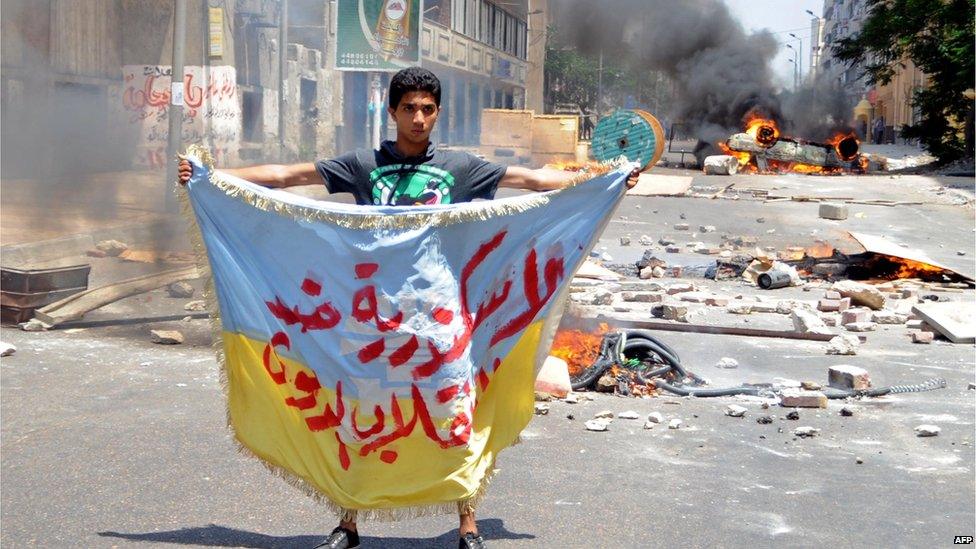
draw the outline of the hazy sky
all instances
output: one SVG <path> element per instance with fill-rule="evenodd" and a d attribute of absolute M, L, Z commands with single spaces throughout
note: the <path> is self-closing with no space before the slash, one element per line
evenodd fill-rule
<path fill-rule="evenodd" d="M 740 20 L 747 31 L 767 29 L 775 33 L 774 35 L 783 46 L 773 63 L 773 69 L 781 84 L 788 87 L 793 85 L 793 65 L 790 61 L 794 53 L 785 47 L 785 43 L 799 49 L 800 45 L 797 40 L 789 36 L 789 31 L 802 39 L 802 65 L 804 73 L 808 71 L 809 57 L 811 16 L 804 11 L 809 10 L 820 16 L 825 2 L 821 0 L 724 0 L 729 7 L 732 14 Z"/>

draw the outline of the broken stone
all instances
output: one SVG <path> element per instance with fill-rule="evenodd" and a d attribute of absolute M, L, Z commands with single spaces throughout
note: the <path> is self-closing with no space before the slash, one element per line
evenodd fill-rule
<path fill-rule="evenodd" d="M 916 331 L 911 333 L 911 339 L 912 343 L 919 344 L 931 344 L 934 340 L 934 333 L 930 331 Z"/>
<path fill-rule="evenodd" d="M 911 329 L 922 329 L 925 324 L 924 320 L 918 319 L 911 319 L 906 322 L 906 328 Z"/>
<path fill-rule="evenodd" d="M 839 315 L 833 314 L 825 314 L 820 316 L 826 326 L 831 327 L 835 327 L 839 325 L 840 319 Z"/>
<path fill-rule="evenodd" d="M 864 462 L 863 458 L 859 457 L 856 457 L 855 462 L 858 464 L 863 464 Z"/>
<path fill-rule="evenodd" d="M 4 342 L 0 341 L 0 357 L 4 357 L 12 355 L 16 352 L 16 348 L 14 345 Z"/>
<path fill-rule="evenodd" d="M 847 334 L 842 334 L 831 339 L 826 347 L 826 354 L 831 355 L 856 355 L 860 342 L 857 337 Z"/>
<path fill-rule="evenodd" d="M 746 315 L 750 314 L 753 310 L 752 306 L 748 304 L 737 304 L 730 306 L 726 309 L 728 313 L 742 315 Z"/>
<path fill-rule="evenodd" d="M 817 408 L 827 408 L 827 397 L 823 392 L 798 389 L 785 389 L 780 396 L 780 405 L 784 407 Z"/>
<path fill-rule="evenodd" d="M 655 423 L 650 421 L 646 421 L 643 426 L 643 429 L 648 430 L 653 429 L 655 425 Z"/>
<path fill-rule="evenodd" d="M 597 392 L 603 392 L 614 393 L 618 385 L 618 382 L 615 376 L 609 371 L 605 372 L 598 380 L 595 388 Z"/>
<path fill-rule="evenodd" d="M 873 331 L 877 328 L 877 324 L 873 322 L 856 322 L 850 323 L 844 325 L 845 329 L 852 332 L 864 332 Z"/>
<path fill-rule="evenodd" d="M 614 419 L 614 413 L 609 410 L 605 410 L 594 414 L 594 419 Z"/>
<path fill-rule="evenodd" d="M 842 407 L 839 412 L 841 416 L 846 417 L 851 417 L 854 415 L 854 411 L 851 409 L 846 407 Z"/>
<path fill-rule="evenodd" d="M 630 410 L 619 413 L 617 416 L 620 419 L 625 419 L 630 420 L 639 419 L 640 415 L 636 412 Z"/>
<path fill-rule="evenodd" d="M 649 292 L 623 292 L 621 295 L 623 301 L 627 302 L 650 303 L 660 303 L 663 299 L 663 295 L 659 293 Z"/>
<path fill-rule="evenodd" d="M 596 420 L 589 420 L 584 423 L 585 429 L 589 431 L 599 432 L 608 431 L 608 423 L 604 421 Z"/>
<path fill-rule="evenodd" d="M 676 241 L 672 238 L 670 237 L 666 237 L 662 236 L 658 241 L 659 244 L 663 246 L 667 246 L 674 245 Z"/>
<path fill-rule="evenodd" d="M 641 246 L 649 246 L 653 245 L 653 239 L 648 235 L 641 235 L 638 241 Z"/>
<path fill-rule="evenodd" d="M 925 425 L 920 425 L 914 428 L 915 433 L 919 437 L 930 437 L 937 436 L 941 432 L 941 428 L 935 425 L 923 424 Z"/>
<path fill-rule="evenodd" d="M 683 292 L 678 295 L 679 300 L 687 302 L 696 303 L 704 303 L 710 296 L 709 294 L 702 292 L 690 291 L 692 292 Z"/>
<path fill-rule="evenodd" d="M 534 411 L 535 415 L 548 415 L 550 408 L 549 404 L 542 402 L 536 402 L 534 407 Z"/>
<path fill-rule="evenodd" d="M 652 412 L 648 414 L 647 421 L 653 423 L 659 424 L 664 422 L 664 416 L 659 412 Z"/>
<path fill-rule="evenodd" d="M 173 330 L 151 330 L 150 334 L 152 342 L 157 344 L 172 345 L 183 343 L 185 337 L 179 331 Z"/>
<path fill-rule="evenodd" d="M 553 397 L 548 393 L 541 391 L 536 390 L 534 393 L 534 398 L 536 402 L 546 402 L 551 401 Z"/>
<path fill-rule="evenodd" d="M 801 387 L 803 390 L 814 391 L 819 391 L 822 389 L 822 385 L 817 382 L 813 381 L 801 381 Z"/>
<path fill-rule="evenodd" d="M 646 267 L 663 266 L 668 266 L 666 261 L 656 257 L 655 252 L 649 249 L 644 251 L 641 259 L 636 262 L 637 269 L 641 269 Z"/>
<path fill-rule="evenodd" d="M 691 292 L 695 290 L 695 288 L 692 284 L 682 283 L 677 284 L 672 284 L 667 287 L 667 292 L 669 295 L 673 295 L 686 292 Z"/>
<path fill-rule="evenodd" d="M 794 410 L 790 412 L 784 417 L 788 420 L 794 421 L 799 420 L 800 416 L 799 412 L 795 410 Z"/>
<path fill-rule="evenodd" d="M 99 258 L 103 258 L 109 255 L 104 251 L 96 249 L 86 250 L 86 256 L 90 257 Z"/>
<path fill-rule="evenodd" d="M 51 325 L 45 323 L 36 318 L 32 318 L 27 321 L 18 325 L 23 331 L 32 332 L 46 331 L 47 329 L 51 328 Z"/>
<path fill-rule="evenodd" d="M 672 304 L 664 304 L 662 307 L 662 318 L 669 320 L 679 320 L 683 318 L 687 321 L 688 307 L 684 305 Z"/>
<path fill-rule="evenodd" d="M 679 419 L 672 419 L 668 424 L 668 428 L 671 429 L 675 430 L 679 429 L 683 422 Z"/>
<path fill-rule="evenodd" d="M 665 270 L 663 267 L 657 266 L 652 268 L 651 273 L 652 277 L 655 278 L 663 278 L 665 275 Z"/>
<path fill-rule="evenodd" d="M 95 246 L 96 249 L 104 252 L 109 256 L 117 256 L 129 248 L 126 243 L 115 240 L 104 240 L 98 242 Z"/>
<path fill-rule="evenodd" d="M 845 205 L 833 203 L 822 202 L 819 206 L 819 217 L 821 218 L 833 220 L 844 220 L 848 218 L 848 207 Z"/>
<path fill-rule="evenodd" d="M 827 334 L 832 333 L 820 318 L 814 312 L 801 309 L 794 309 L 790 315 L 795 331 L 801 333 L 810 333 Z"/>
<path fill-rule="evenodd" d="M 842 312 L 841 317 L 841 324 L 843 325 L 860 322 L 865 322 L 869 321 L 870 310 L 862 308 L 853 308 Z"/>
<path fill-rule="evenodd" d="M 724 307 L 728 305 L 729 299 L 725 297 L 717 296 L 710 296 L 705 299 L 705 304 L 709 306 L 720 307 Z"/>
<path fill-rule="evenodd" d="M 643 280 L 649 279 L 653 277 L 653 268 L 649 267 L 645 267 L 639 270 L 639 278 Z"/>
<path fill-rule="evenodd" d="M 773 313 L 777 312 L 777 304 L 761 302 L 757 301 L 751 305 L 752 312 L 763 313 Z"/>
<path fill-rule="evenodd" d="M 614 260 L 613 259 L 612 255 L 607 252 L 603 252 L 600 256 L 601 260 L 606 262 L 610 262 Z"/>
<path fill-rule="evenodd" d="M 793 432 L 794 435 L 799 437 L 806 438 L 816 436 L 822 430 L 808 426 L 802 426 L 794 429 Z"/>
<path fill-rule="evenodd" d="M 206 311 L 206 304 L 204 300 L 195 300 L 188 302 L 184 305 L 184 310 L 194 312 Z"/>
<path fill-rule="evenodd" d="M 841 294 L 838 292 L 830 290 L 829 290 L 825 292 L 824 297 L 825 299 L 834 300 L 838 300 L 842 298 Z"/>
<path fill-rule="evenodd" d="M 747 412 L 747 408 L 735 404 L 731 404 L 726 407 L 725 411 L 725 415 L 732 417 L 744 417 L 745 413 Z"/>
<path fill-rule="evenodd" d="M 842 280 L 832 284 L 831 289 L 841 294 L 842 296 L 851 298 L 852 303 L 858 305 L 863 305 L 875 310 L 879 310 L 883 308 L 886 300 L 884 294 L 879 290 L 869 285 L 851 280 Z"/>
<path fill-rule="evenodd" d="M 851 302 L 850 298 L 832 299 L 826 299 L 826 298 L 818 301 L 817 309 L 824 312 L 840 312 L 844 311 L 850 307 Z"/>
<path fill-rule="evenodd" d="M 690 225 L 686 223 L 678 223 L 673 226 L 674 229 L 680 231 L 686 231 L 690 229 Z"/>
<path fill-rule="evenodd" d="M 568 404 L 575 404 L 579 402 L 578 394 L 574 393 L 569 393 L 564 397 L 563 402 L 567 403 Z"/>
<path fill-rule="evenodd" d="M 868 371 L 862 368 L 851 365 L 837 365 L 829 368 L 828 373 L 828 385 L 836 388 L 852 390 L 866 390 L 871 388 L 871 380 Z"/>
<path fill-rule="evenodd" d="M 761 416 L 756 419 L 757 423 L 762 424 L 770 424 L 773 422 L 773 418 L 771 416 L 765 415 L 766 416 Z"/>
<path fill-rule="evenodd" d="M 756 222 L 760 224 L 762 224 L 766 221 L 764 217 L 758 217 L 760 218 L 756 218 Z"/>
<path fill-rule="evenodd" d="M 907 315 L 901 314 L 888 310 L 881 310 L 873 313 L 871 317 L 872 321 L 878 324 L 905 324 L 908 319 Z"/>
<path fill-rule="evenodd" d="M 595 289 L 584 292 L 580 295 L 579 300 L 584 303 L 594 305 L 611 305 L 613 302 L 614 296 L 613 292 L 600 288 Z"/>
<path fill-rule="evenodd" d="M 715 226 L 707 225 L 702 225 L 700 226 L 699 227 L 699 231 L 703 233 L 709 233 L 717 231 Z"/>
<path fill-rule="evenodd" d="M 738 361 L 732 358 L 728 357 L 722 357 L 715 365 L 715 367 L 725 369 L 733 369 L 738 367 L 739 365 Z"/>
<path fill-rule="evenodd" d="M 167 292 L 170 297 L 177 298 L 188 298 L 193 296 L 195 290 L 192 285 L 184 281 L 178 281 L 167 286 Z"/>
<path fill-rule="evenodd" d="M 679 253 L 683 250 L 680 247 L 671 245 L 673 246 L 669 246 L 665 247 L 665 251 L 668 253 Z"/>
<path fill-rule="evenodd" d="M 625 237 L 620 237 L 619 241 L 621 246 L 629 246 L 631 242 L 631 241 L 630 237 L 623 236 Z"/>

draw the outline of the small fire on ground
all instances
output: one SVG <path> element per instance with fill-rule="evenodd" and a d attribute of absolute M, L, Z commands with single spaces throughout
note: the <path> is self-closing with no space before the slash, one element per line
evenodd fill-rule
<path fill-rule="evenodd" d="M 595 330 L 589 331 L 578 329 L 559 329 L 556 334 L 549 354 L 566 361 L 570 377 L 575 381 L 597 362 L 600 357 L 601 345 L 605 336 L 612 331 L 606 323 L 601 323 Z M 587 388 L 602 392 L 611 392 L 626 396 L 639 396 L 656 394 L 656 388 L 653 383 L 642 380 L 638 372 L 645 365 L 637 364 L 636 359 L 624 364 L 614 364 Z"/>

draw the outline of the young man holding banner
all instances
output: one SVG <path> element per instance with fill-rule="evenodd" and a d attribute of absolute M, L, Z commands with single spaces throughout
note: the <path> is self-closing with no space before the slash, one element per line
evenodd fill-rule
<path fill-rule="evenodd" d="M 558 170 L 509 167 L 485 161 L 465 152 L 439 150 L 430 141 L 430 135 L 440 113 L 441 88 L 438 78 L 430 71 L 417 67 L 411 67 L 396 73 L 390 81 L 388 113 L 396 122 L 397 140 L 384 142 L 378 150 L 362 149 L 344 154 L 334 159 L 288 165 L 266 165 L 220 170 L 224 173 L 268 187 L 280 188 L 324 182 L 329 193 L 348 192 L 353 194 L 357 204 L 380 206 L 450 204 L 493 198 L 498 187 L 540 191 L 556 190 L 567 186 L 578 174 Z M 339 525 L 319 547 L 341 549 L 359 547 L 355 510 L 348 510 Z M 486 547 L 478 533 L 473 507 L 459 504 L 459 548 L 466 549 Z M 179 164 L 179 182 L 185 185 L 193 176 L 193 166 L 185 158 Z M 627 181 L 628 188 L 636 183 L 636 170 Z"/>

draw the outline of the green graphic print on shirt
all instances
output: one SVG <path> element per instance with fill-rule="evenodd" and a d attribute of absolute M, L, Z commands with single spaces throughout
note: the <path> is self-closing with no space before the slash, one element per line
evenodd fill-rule
<path fill-rule="evenodd" d="M 372 200 L 374 205 L 412 205 L 451 204 L 451 189 L 455 183 L 453 175 L 445 170 L 422 164 L 391 164 L 378 167 L 368 174 L 372 190 Z"/>

